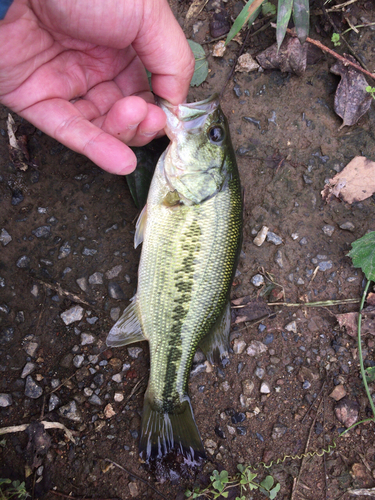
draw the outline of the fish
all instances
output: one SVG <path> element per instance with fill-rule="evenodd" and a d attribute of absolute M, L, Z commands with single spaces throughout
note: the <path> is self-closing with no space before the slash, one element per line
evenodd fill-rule
<path fill-rule="evenodd" d="M 227 356 L 231 318 L 230 307 L 230 291 L 237 265 L 242 239 L 242 220 L 243 204 L 240 180 L 228 124 L 216 94 L 202 101 L 175 105 L 159 98 L 158 104 L 168 117 L 165 131 L 171 142 L 158 161 L 151 183 L 146 204 L 137 221 L 134 241 L 136 247 L 142 243 L 136 295 L 109 332 L 106 343 L 110 347 L 120 347 L 147 339 L 150 351 L 150 374 L 144 398 L 139 449 L 140 458 L 147 463 L 172 455 L 181 455 L 185 462 L 194 465 L 201 463 L 206 457 L 188 393 L 188 381 L 195 352 L 199 346 L 211 363 L 217 363 Z"/>

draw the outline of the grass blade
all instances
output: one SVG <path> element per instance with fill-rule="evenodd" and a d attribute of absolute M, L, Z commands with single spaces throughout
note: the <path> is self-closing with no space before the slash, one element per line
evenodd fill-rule
<path fill-rule="evenodd" d="M 249 0 L 244 7 L 240 13 L 237 17 L 228 35 L 225 43 L 226 45 L 237 35 L 244 25 L 248 22 L 251 24 L 259 14 L 259 8 L 264 0 Z"/>
<path fill-rule="evenodd" d="M 302 45 L 305 41 L 309 33 L 309 16 L 310 18 L 309 9 L 309 0 L 294 0 L 293 5 L 293 14 L 296 31 L 298 37 Z"/>
<path fill-rule="evenodd" d="M 278 50 L 279 49 L 284 39 L 292 11 L 293 4 L 293 0 L 278 0 L 277 22 L 276 37 L 278 46 Z"/>

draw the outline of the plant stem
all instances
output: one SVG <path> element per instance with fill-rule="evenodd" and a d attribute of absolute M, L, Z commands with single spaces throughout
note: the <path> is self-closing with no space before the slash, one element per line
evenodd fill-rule
<path fill-rule="evenodd" d="M 361 299 L 358 321 L 358 352 L 360 363 L 361 373 L 367 396 L 369 400 L 373 415 L 373 421 L 375 418 L 375 407 L 368 386 L 367 382 L 366 375 L 362 353 L 361 332 L 362 311 L 364 306 L 364 304 L 371 281 L 372 280 L 368 280 L 362 296 L 362 301 Z"/>
<path fill-rule="evenodd" d="M 356 299 L 355 298 L 351 299 L 331 300 L 326 301 L 308 302 L 302 303 L 304 302 L 298 303 L 291 303 L 281 302 L 269 303 L 266 305 L 272 306 L 276 305 L 290 307 L 299 307 L 303 306 L 308 307 L 326 307 L 338 305 L 348 303 L 356 303 L 360 302 L 360 299 Z"/>

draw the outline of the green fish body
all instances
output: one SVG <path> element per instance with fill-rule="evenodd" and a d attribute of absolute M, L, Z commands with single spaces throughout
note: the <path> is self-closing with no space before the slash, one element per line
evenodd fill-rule
<path fill-rule="evenodd" d="M 150 351 L 150 375 L 144 403 L 140 444 L 140 455 L 145 461 L 162 458 L 170 452 L 181 453 L 191 464 L 206 456 L 194 419 L 187 389 L 192 361 L 198 345 L 212 363 L 224 356 L 227 348 L 230 326 L 229 294 L 240 250 L 242 227 L 242 201 L 240 181 L 227 123 L 216 96 L 204 101 L 174 107 L 161 99 L 159 103 L 167 116 L 166 133 L 172 141 L 159 160 L 152 180 L 146 204 L 137 223 L 135 246 L 143 242 L 139 271 L 137 294 L 109 333 L 107 340 L 109 346 L 120 346 L 148 339 Z"/>

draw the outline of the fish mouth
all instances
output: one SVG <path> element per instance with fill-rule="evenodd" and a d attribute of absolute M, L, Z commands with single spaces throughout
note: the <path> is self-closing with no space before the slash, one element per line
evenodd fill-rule
<path fill-rule="evenodd" d="M 167 101 L 159 97 L 156 97 L 156 103 L 165 113 L 167 117 L 167 123 L 165 129 L 167 135 L 172 141 L 178 130 L 183 130 L 186 132 L 195 132 L 201 128 L 209 115 L 219 107 L 219 97 L 216 93 L 211 96 L 201 101 L 190 103 L 185 103 L 178 105 L 173 105 Z"/>

